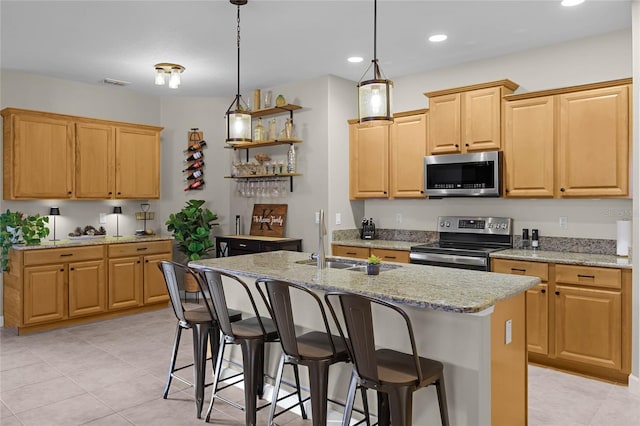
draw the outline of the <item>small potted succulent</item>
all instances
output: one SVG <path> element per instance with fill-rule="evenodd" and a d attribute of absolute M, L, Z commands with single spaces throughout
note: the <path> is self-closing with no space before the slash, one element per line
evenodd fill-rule
<path fill-rule="evenodd" d="M 367 274 L 370 275 L 378 275 L 380 271 L 381 261 L 376 255 L 372 254 L 367 260 Z"/>

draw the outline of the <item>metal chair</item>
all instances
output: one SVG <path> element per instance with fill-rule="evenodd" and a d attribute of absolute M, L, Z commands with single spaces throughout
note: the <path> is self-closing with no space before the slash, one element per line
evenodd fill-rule
<path fill-rule="evenodd" d="M 327 399 L 329 366 L 339 362 L 349 362 L 349 354 L 343 338 L 332 334 L 321 299 L 314 293 L 306 288 L 293 283 L 283 281 L 264 279 L 257 279 L 256 285 L 275 323 L 280 339 L 283 352 L 281 356 L 276 378 L 274 392 L 268 424 L 272 426 L 278 399 L 278 394 L 285 364 L 306 366 L 309 370 L 310 388 L 312 412 L 313 426 L 325 426 L 327 422 Z M 325 331 L 297 332 L 295 316 L 291 301 L 292 292 L 297 298 L 297 302 L 308 300 L 315 302 L 316 310 L 311 311 L 306 303 L 304 314 L 305 319 L 312 317 L 321 319 L 325 327 Z M 369 424 L 368 409 L 366 402 L 366 389 L 362 388 L 367 424 Z"/>
<path fill-rule="evenodd" d="M 234 275 L 208 268 L 202 268 L 205 279 L 203 284 L 211 297 L 211 301 L 218 316 L 221 335 L 213 385 L 212 397 L 205 420 L 209 421 L 214 402 L 218 399 L 245 411 L 245 425 L 250 426 L 255 426 L 257 410 L 269 405 L 257 407 L 257 398 L 263 396 L 264 374 L 264 344 L 268 342 L 279 342 L 279 336 L 272 320 L 261 316 L 249 289 L 245 283 Z M 236 344 L 240 346 L 242 354 L 244 383 L 245 403 L 244 407 L 219 395 L 218 391 L 225 388 L 218 389 L 224 352 L 226 344 Z M 233 323 L 227 320 L 229 309 L 226 302 L 225 285 L 234 286 L 241 289 L 251 306 L 255 316 L 238 321 Z M 298 371 L 296 369 L 295 374 L 298 399 L 301 400 Z M 229 278 L 223 283 L 223 277 Z M 307 417 L 303 410 L 303 418 Z"/>
<path fill-rule="evenodd" d="M 403 310 L 385 301 L 357 294 L 341 292 L 330 292 L 324 296 L 336 324 L 340 323 L 330 299 L 338 298 L 349 339 L 347 345 L 354 364 L 342 426 L 349 425 L 355 392 L 358 385 L 377 390 L 379 397 L 379 425 L 388 424 L 390 414 L 391 425 L 398 426 L 412 425 L 412 395 L 416 390 L 434 384 L 437 391 L 441 421 L 443 425 L 448 426 L 449 422 L 446 400 L 443 366 L 441 362 L 418 356 L 413 330 L 409 317 Z M 376 349 L 372 305 L 377 305 L 386 309 L 391 314 L 395 313 L 403 317 L 411 345 L 412 352 L 408 354 L 388 349 Z"/>
<path fill-rule="evenodd" d="M 215 316 L 208 306 L 203 306 L 193 309 L 187 310 L 182 303 L 176 274 L 176 270 L 180 270 L 185 274 L 192 276 L 198 283 L 201 279 L 191 268 L 175 262 L 162 261 L 157 264 L 163 274 L 173 310 L 178 321 L 177 324 L 169 370 L 163 398 L 167 398 L 172 380 L 174 378 L 194 388 L 197 413 L 197 417 L 200 418 L 204 399 L 206 354 L 208 340 L 211 345 L 213 354 L 217 354 L 219 330 Z M 193 339 L 194 363 L 175 368 L 180 342 L 182 329 L 192 329 Z M 194 378 L 193 383 L 187 381 L 176 375 L 175 372 L 194 366 Z M 241 319 L 241 312 L 232 310 L 229 314 L 229 321 L 237 321 Z M 212 369 L 214 364 L 212 359 Z"/>

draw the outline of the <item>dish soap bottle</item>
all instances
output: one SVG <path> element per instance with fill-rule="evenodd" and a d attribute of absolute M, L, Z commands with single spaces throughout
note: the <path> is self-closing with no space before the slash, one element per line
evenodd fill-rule
<path fill-rule="evenodd" d="M 287 173 L 295 173 L 296 169 L 296 155 L 295 148 L 293 144 L 291 144 L 287 155 Z"/>

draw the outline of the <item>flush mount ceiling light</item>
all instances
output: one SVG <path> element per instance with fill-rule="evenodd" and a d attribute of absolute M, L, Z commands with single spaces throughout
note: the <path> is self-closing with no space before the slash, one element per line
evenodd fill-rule
<path fill-rule="evenodd" d="M 562 0 L 561 5 L 567 7 L 577 6 L 578 5 L 583 3 L 585 1 L 583 0 Z"/>
<path fill-rule="evenodd" d="M 391 102 L 393 82 L 385 78 L 379 67 L 377 56 L 377 0 L 374 0 L 374 56 L 370 66 L 367 69 L 361 78 L 358 84 L 358 113 L 360 122 L 373 121 L 392 121 L 391 110 Z M 363 81 L 364 76 L 368 73 L 371 68 L 373 68 L 373 79 Z"/>
<path fill-rule="evenodd" d="M 347 58 L 348 62 L 353 63 L 359 63 L 363 61 L 363 58 L 359 56 L 352 56 Z"/>
<path fill-rule="evenodd" d="M 240 143 L 251 142 L 251 117 L 246 104 L 242 98 L 240 92 L 240 6 L 246 4 L 249 0 L 230 0 L 230 3 L 237 6 L 237 91 L 234 100 L 226 112 L 226 142 L 231 144 L 236 143 Z"/>
<path fill-rule="evenodd" d="M 155 68 L 155 85 L 164 85 L 166 81 L 166 76 L 169 75 L 169 82 L 168 86 L 173 89 L 177 89 L 181 83 L 180 79 L 180 75 L 185 69 L 184 67 L 178 64 L 168 63 L 159 63 L 154 66 Z"/>
<path fill-rule="evenodd" d="M 431 42 L 440 42 L 444 41 L 448 38 L 447 35 L 443 34 L 435 34 L 433 35 L 432 35 L 427 39 Z"/>

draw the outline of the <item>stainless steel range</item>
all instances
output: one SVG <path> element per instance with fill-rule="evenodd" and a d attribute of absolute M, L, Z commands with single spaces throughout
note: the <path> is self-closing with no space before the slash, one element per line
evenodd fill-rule
<path fill-rule="evenodd" d="M 416 264 L 450 267 L 454 268 L 486 271 L 490 271 L 490 253 L 496 251 L 513 247 L 512 219 L 500 217 L 443 216 L 438 218 L 439 242 L 414 246 L 410 250 L 410 262 Z"/>

